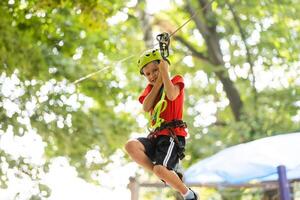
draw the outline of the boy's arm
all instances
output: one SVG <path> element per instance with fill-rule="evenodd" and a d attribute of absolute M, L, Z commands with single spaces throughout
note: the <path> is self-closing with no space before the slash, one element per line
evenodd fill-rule
<path fill-rule="evenodd" d="M 175 100 L 179 94 L 180 92 L 180 87 L 177 85 L 175 85 L 171 82 L 168 71 L 168 64 L 165 60 L 161 60 L 160 64 L 159 65 L 159 69 L 162 79 L 162 81 L 164 85 L 164 89 L 166 93 L 167 98 L 171 101 Z"/>
<path fill-rule="evenodd" d="M 145 98 L 143 104 L 143 109 L 145 112 L 149 112 L 152 108 L 153 110 L 154 103 L 156 98 L 159 93 L 160 89 L 162 85 L 162 79 L 160 74 L 153 86 L 150 92 L 149 93 Z"/>

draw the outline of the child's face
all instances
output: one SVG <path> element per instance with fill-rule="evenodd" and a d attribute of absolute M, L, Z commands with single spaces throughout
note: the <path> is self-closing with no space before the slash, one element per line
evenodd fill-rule
<path fill-rule="evenodd" d="M 143 68 L 144 77 L 145 76 L 149 83 L 149 84 L 154 85 L 154 84 L 157 79 L 159 75 L 159 71 L 158 64 L 153 62 L 149 63 Z"/>

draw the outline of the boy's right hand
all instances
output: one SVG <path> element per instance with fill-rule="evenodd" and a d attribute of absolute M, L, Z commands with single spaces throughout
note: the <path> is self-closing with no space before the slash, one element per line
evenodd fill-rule
<path fill-rule="evenodd" d="M 155 84 L 161 85 L 163 81 L 162 82 L 162 77 L 160 71 L 158 75 L 158 76 L 155 82 Z"/>

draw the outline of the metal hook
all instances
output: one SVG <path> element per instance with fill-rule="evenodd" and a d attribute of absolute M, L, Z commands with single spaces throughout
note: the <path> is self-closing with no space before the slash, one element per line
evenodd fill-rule
<path fill-rule="evenodd" d="M 160 49 L 161 56 L 166 60 L 169 55 L 169 50 L 170 38 L 169 33 L 165 32 L 163 33 L 162 33 L 158 35 L 157 35 L 156 39 L 158 40 Z"/>

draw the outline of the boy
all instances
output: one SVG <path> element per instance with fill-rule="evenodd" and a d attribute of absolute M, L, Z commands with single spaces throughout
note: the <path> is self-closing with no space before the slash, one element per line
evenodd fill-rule
<path fill-rule="evenodd" d="M 147 138 L 139 138 L 127 141 L 125 148 L 128 153 L 134 161 L 146 169 L 152 172 L 170 186 L 179 192 L 187 200 L 197 200 L 197 195 L 182 182 L 180 173 L 175 172 L 175 167 L 184 156 L 185 138 L 187 136 L 187 132 L 185 131 L 186 125 L 182 120 L 184 93 L 184 85 L 183 78 L 178 75 L 170 79 L 169 75 L 168 62 L 162 58 L 158 49 L 152 49 L 154 50 L 149 50 L 142 54 L 138 62 L 140 73 L 145 76 L 149 83 L 138 99 L 143 105 L 144 112 L 150 112 L 154 116 L 152 125 L 154 124 L 159 125 L 150 133 Z M 162 104 L 160 110 L 155 107 L 160 101 Z M 160 120 L 163 123 L 156 122 Z M 162 96 L 166 98 L 161 98 Z"/>

